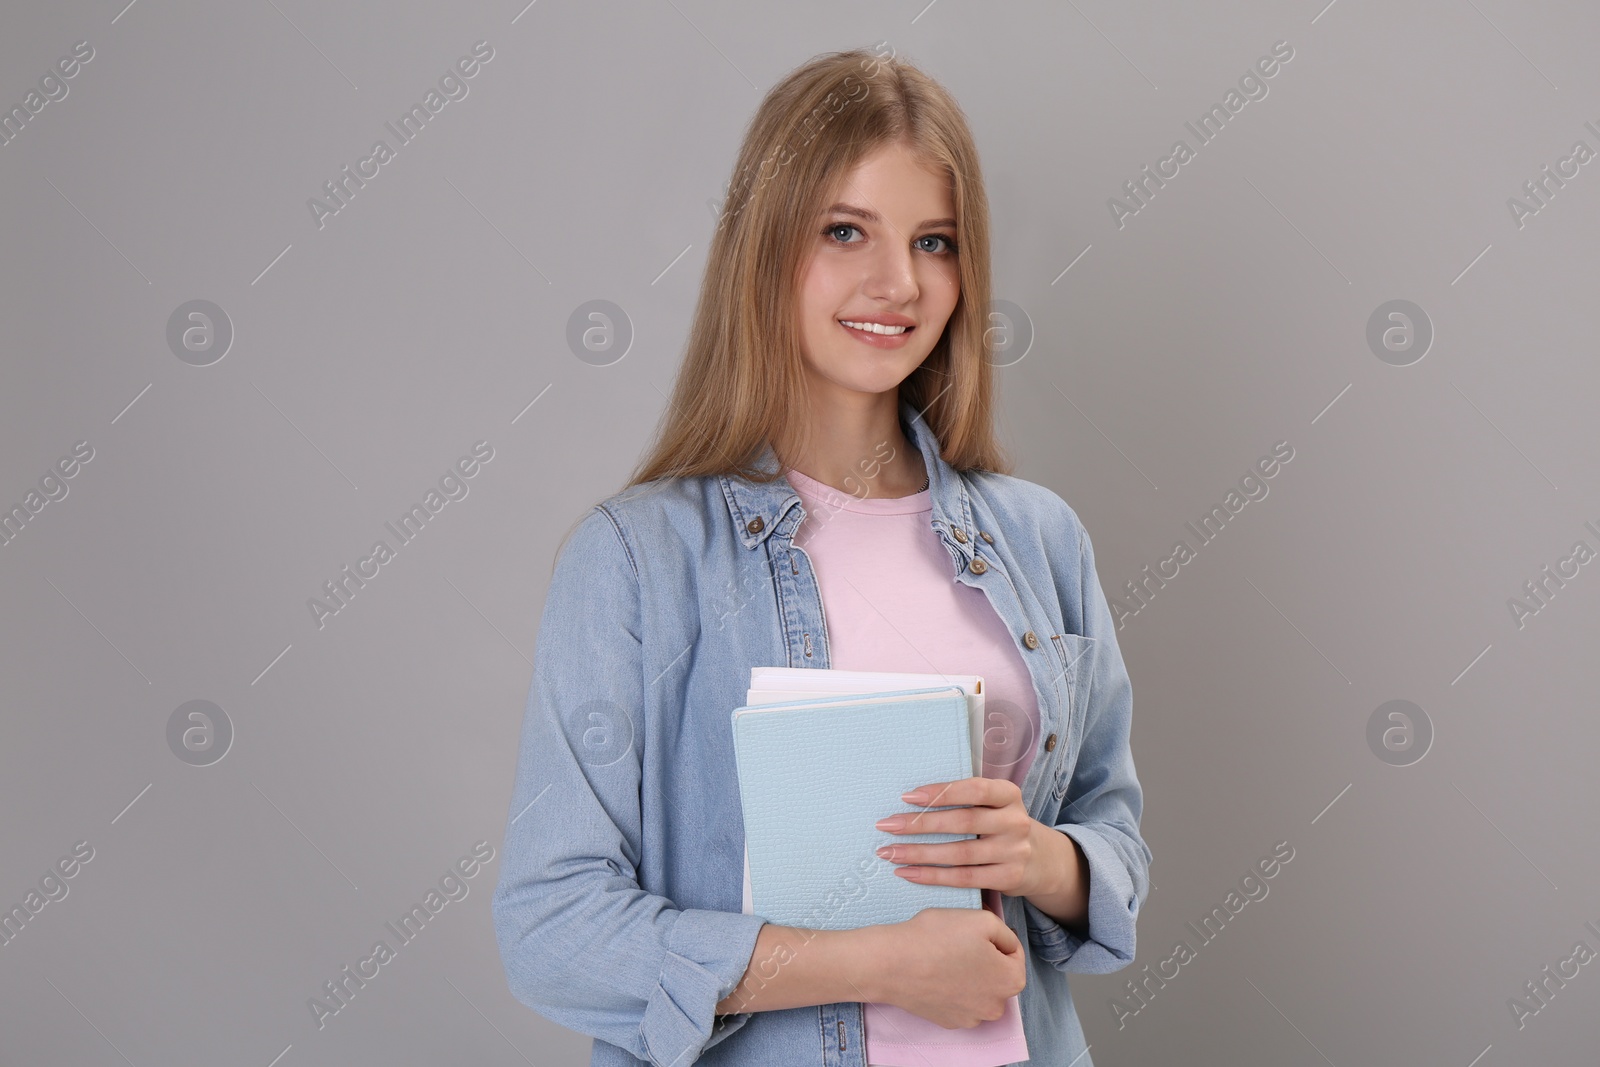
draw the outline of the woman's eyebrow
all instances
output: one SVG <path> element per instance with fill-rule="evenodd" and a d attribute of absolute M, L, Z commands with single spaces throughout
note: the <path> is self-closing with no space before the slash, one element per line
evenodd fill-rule
<path fill-rule="evenodd" d="M 844 203 L 837 203 L 824 210 L 823 214 L 840 214 L 859 218 L 865 221 L 875 223 L 882 221 L 881 216 L 871 210 Z M 924 229 L 937 226 L 954 227 L 958 224 L 954 218 L 940 218 L 923 221 L 917 228 Z"/>

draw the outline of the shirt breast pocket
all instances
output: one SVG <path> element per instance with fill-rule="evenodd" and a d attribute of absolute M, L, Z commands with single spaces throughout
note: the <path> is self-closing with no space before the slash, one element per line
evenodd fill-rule
<path fill-rule="evenodd" d="M 1097 639 L 1070 633 L 1054 633 L 1049 636 L 1059 660 L 1060 680 L 1067 726 L 1066 746 L 1061 758 L 1052 796 L 1058 800 L 1064 795 L 1075 768 L 1089 700 Z"/>

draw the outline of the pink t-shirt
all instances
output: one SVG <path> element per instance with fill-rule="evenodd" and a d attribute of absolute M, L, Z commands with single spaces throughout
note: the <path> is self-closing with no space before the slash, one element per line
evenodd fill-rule
<path fill-rule="evenodd" d="M 950 554 L 930 525 L 932 506 L 930 490 L 899 498 L 854 497 L 792 469 L 784 471 L 807 511 L 794 539 L 812 561 L 823 603 L 832 669 L 981 675 L 984 679 L 985 723 L 982 775 L 1022 783 L 1034 756 L 1039 728 L 1039 709 L 1030 674 L 1014 639 L 981 590 L 955 580 Z M 890 1004 L 865 1005 L 868 1067 L 961 1067 L 974 1064 L 1007 1064 L 1027 1057 L 1014 997 L 1004 1017 L 964 1029 L 948 1029 Z M 984 889 L 983 906 L 1002 916 L 1000 891 Z"/>

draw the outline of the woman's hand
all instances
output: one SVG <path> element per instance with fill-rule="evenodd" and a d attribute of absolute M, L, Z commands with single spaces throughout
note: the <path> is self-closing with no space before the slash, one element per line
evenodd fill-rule
<path fill-rule="evenodd" d="M 920 883 L 994 889 L 1011 896 L 1030 896 L 1057 893 L 1070 884 L 1059 842 L 1042 838 L 1041 833 L 1066 837 L 1028 815 L 1019 786 L 1007 779 L 973 777 L 950 782 L 925 785 L 902 796 L 905 802 L 921 806 L 974 805 L 950 810 L 898 814 L 879 821 L 875 827 L 893 833 L 968 833 L 978 835 L 976 839 L 942 843 L 897 843 L 879 848 L 878 855 L 896 864 L 895 875 Z M 919 864 L 945 864 L 949 867 L 923 866 Z"/>
<path fill-rule="evenodd" d="M 861 928 L 853 933 L 868 937 L 879 970 L 871 990 L 862 991 L 871 1002 L 892 1004 L 948 1029 L 973 1027 L 1002 1017 L 1010 998 L 1020 993 L 1026 984 L 1026 964 L 1021 940 L 1000 918 L 986 909 L 933 908 L 925 908 L 905 922 Z"/>

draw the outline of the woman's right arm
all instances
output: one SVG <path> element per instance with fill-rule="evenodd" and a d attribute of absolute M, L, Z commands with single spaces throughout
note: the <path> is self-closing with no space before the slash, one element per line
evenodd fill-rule
<path fill-rule="evenodd" d="M 684 1067 L 749 1021 L 748 1013 L 717 1020 L 714 1010 L 745 976 L 765 920 L 755 915 L 703 909 L 680 909 L 669 898 L 643 890 L 636 879 L 643 848 L 640 794 L 644 696 L 639 591 L 633 559 L 609 513 L 597 507 L 579 524 L 560 554 L 543 609 L 524 717 L 500 878 L 492 903 L 495 931 L 510 989 L 519 1001 L 560 1025 L 611 1043 L 659 1067 Z"/>
<path fill-rule="evenodd" d="M 933 908 L 907 923 L 834 932 L 782 927 L 748 913 L 678 908 L 671 899 L 642 890 L 636 877 L 643 846 L 640 796 L 644 693 L 639 592 L 632 556 L 608 512 L 597 508 L 579 524 L 560 554 L 543 609 L 525 711 L 499 882 L 492 900 L 493 921 L 509 987 L 519 1001 L 560 1025 L 608 1042 L 658 1067 L 684 1067 L 749 1022 L 752 1012 L 848 1001 L 918 1004 L 907 982 L 931 983 L 934 1015 L 977 992 L 968 984 L 942 977 L 994 966 L 995 953 L 919 961 L 925 951 L 974 953 L 988 935 L 1000 943 L 1013 936 L 997 918 L 978 913 L 939 917 Z M 987 916 L 997 929 L 949 929 L 934 922 L 980 923 Z"/>
<path fill-rule="evenodd" d="M 1021 992 L 1026 982 L 1026 962 L 1021 941 L 1000 917 L 983 908 L 926 908 L 904 922 L 835 931 L 763 925 L 748 972 L 735 991 L 716 1006 L 719 1012 L 748 1012 L 848 1001 L 893 1004 L 949 1028 L 968 1028 L 1002 1016 L 1009 998 Z"/>
<path fill-rule="evenodd" d="M 789 927 L 768 923 L 761 927 L 748 970 L 733 992 L 716 1005 L 717 1014 L 773 1010 L 849 1001 L 882 1002 L 887 996 L 876 967 L 893 956 L 881 925 L 851 930 L 822 930 Z"/>

